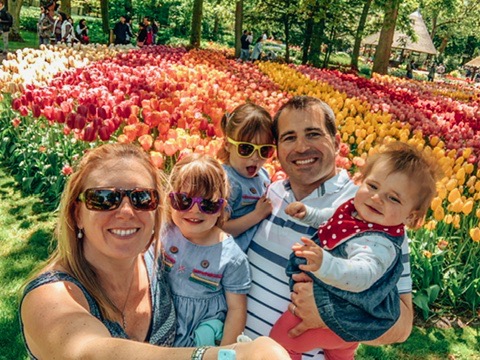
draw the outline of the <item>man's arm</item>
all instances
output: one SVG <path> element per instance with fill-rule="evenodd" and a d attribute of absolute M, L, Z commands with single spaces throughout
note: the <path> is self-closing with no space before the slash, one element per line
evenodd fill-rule
<path fill-rule="evenodd" d="M 406 341 L 410 335 L 413 325 L 413 317 L 414 313 L 411 292 L 406 294 L 400 294 L 400 316 L 396 323 L 388 331 L 378 338 L 374 340 L 368 342 L 364 342 L 365 344 L 374 346 L 385 345 L 394 343 L 398 343 Z"/>
<path fill-rule="evenodd" d="M 288 332 L 291 337 L 297 337 L 307 330 L 314 328 L 325 328 L 326 326 L 322 320 L 318 311 L 313 293 L 313 284 L 306 274 L 295 274 L 291 277 L 297 282 L 294 287 L 294 291 L 291 296 L 293 302 L 288 306 L 291 312 L 295 303 L 295 315 L 302 319 L 302 322 Z M 396 323 L 388 331 L 378 338 L 371 341 L 365 342 L 365 344 L 374 346 L 385 345 L 395 343 L 404 342 L 409 336 L 412 330 L 413 324 L 413 306 L 411 293 L 400 294 L 400 305 L 401 309 L 400 316 Z"/>

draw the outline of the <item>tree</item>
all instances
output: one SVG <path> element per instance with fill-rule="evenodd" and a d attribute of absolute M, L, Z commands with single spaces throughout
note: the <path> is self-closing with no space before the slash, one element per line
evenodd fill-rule
<path fill-rule="evenodd" d="M 356 32 L 354 45 L 352 53 L 351 64 L 351 68 L 356 71 L 358 70 L 358 59 L 360 52 L 361 41 L 362 41 L 367 18 L 368 14 L 372 1 L 373 0 L 365 0 L 361 15 Z"/>
<path fill-rule="evenodd" d="M 235 4 L 236 8 L 235 9 L 235 56 L 237 59 L 240 55 L 241 49 L 241 44 L 240 39 L 242 34 L 243 28 L 243 0 L 237 0 Z"/>
<path fill-rule="evenodd" d="M 194 0 L 192 19 L 191 25 L 191 29 L 190 46 L 194 48 L 200 48 L 201 36 L 202 21 L 203 13 L 203 0 Z"/>
<path fill-rule="evenodd" d="M 393 40 L 398 13 L 399 5 L 402 0 L 386 0 L 385 7 L 384 6 L 385 12 L 384 19 L 377 47 L 375 53 L 372 71 L 381 74 L 388 74 L 388 68 L 391 51 L 391 47 Z"/>
<path fill-rule="evenodd" d="M 11 29 L 10 28 L 9 39 L 11 40 L 20 42 L 24 42 L 24 40 L 21 36 L 19 31 L 20 27 L 20 13 L 23 2 L 23 0 L 8 0 L 7 8 L 9 13 L 12 15 L 13 21 L 13 25 Z"/>
<path fill-rule="evenodd" d="M 60 8 L 67 16 L 71 16 L 71 0 L 61 0 L 60 4 Z"/>
<path fill-rule="evenodd" d="M 103 31 L 106 35 L 110 33 L 109 16 L 109 11 L 108 13 L 109 6 L 109 0 L 100 0 L 100 6 L 102 22 L 102 27 Z"/>

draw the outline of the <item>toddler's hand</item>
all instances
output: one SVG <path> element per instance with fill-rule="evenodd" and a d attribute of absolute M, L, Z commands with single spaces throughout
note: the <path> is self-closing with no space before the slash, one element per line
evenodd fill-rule
<path fill-rule="evenodd" d="M 264 194 L 257 202 L 255 207 L 255 211 L 261 219 L 263 219 L 270 215 L 273 209 L 270 199 L 268 199 Z"/>
<path fill-rule="evenodd" d="M 286 209 L 285 207 L 285 212 L 286 214 L 296 218 L 301 219 L 305 217 L 306 213 L 306 208 L 304 204 L 300 202 L 294 202 L 292 203 L 287 205 Z"/>
<path fill-rule="evenodd" d="M 323 249 L 319 246 L 313 241 L 305 237 L 300 237 L 304 245 L 297 243 L 292 246 L 292 250 L 293 250 L 296 256 L 301 257 L 307 259 L 307 265 L 299 265 L 299 268 L 304 271 L 316 271 L 320 269 L 323 259 Z"/>

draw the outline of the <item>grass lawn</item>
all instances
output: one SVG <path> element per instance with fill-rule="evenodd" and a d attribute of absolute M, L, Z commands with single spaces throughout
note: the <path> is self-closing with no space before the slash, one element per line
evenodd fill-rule
<path fill-rule="evenodd" d="M 24 281 L 33 268 L 46 258 L 52 245 L 51 239 L 54 227 L 55 214 L 43 210 L 41 199 L 32 196 L 24 197 L 16 188 L 13 180 L 0 166 L 0 326 L 0 360 L 27 359 L 20 331 L 18 315 L 19 291 Z M 357 353 L 356 360 L 401 360 L 405 359 L 426 360 L 480 360 L 480 333 L 478 328 L 425 329 L 416 327 L 406 343 L 391 346 L 377 347 L 361 346 Z"/>
<path fill-rule="evenodd" d="M 21 35 L 25 42 L 9 41 L 9 51 L 12 52 L 16 51 L 17 49 L 30 48 L 38 48 L 39 44 L 39 40 L 37 34 L 32 32 L 24 31 L 20 31 Z M 0 38 L 0 44 L 1 42 L 0 48 L 3 49 L 3 41 L 1 41 L 1 36 Z"/>

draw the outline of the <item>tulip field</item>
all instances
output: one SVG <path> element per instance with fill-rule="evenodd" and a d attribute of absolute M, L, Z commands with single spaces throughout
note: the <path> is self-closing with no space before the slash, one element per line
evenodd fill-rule
<path fill-rule="evenodd" d="M 19 50 L 2 63 L 0 73 L 0 128 L 2 161 L 25 192 L 40 194 L 46 204 L 55 207 L 62 189 L 76 161 L 85 150 L 105 142 L 136 143 L 149 153 L 157 167 L 168 172 L 180 155 L 191 152 L 199 152 L 214 155 L 222 144 L 220 121 L 223 114 L 244 102 L 251 101 L 265 107 L 272 115 L 292 95 L 311 95 L 328 103 L 335 112 L 342 143 L 336 165 L 354 172 L 381 143 L 396 141 L 406 142 L 437 158 L 443 169 L 444 177 L 438 185 L 438 196 L 434 199 L 423 229 L 409 232 L 414 296 L 417 312 L 425 318 L 446 313 L 456 313 L 471 319 L 479 315 L 480 293 L 480 91 L 470 85 L 460 85 L 443 81 L 429 83 L 377 75 L 368 80 L 355 74 L 271 62 L 243 63 L 236 62 L 230 49 L 187 50 L 180 47 L 156 46 L 139 49 L 130 47 L 82 46 L 73 47 L 54 47 Z M 272 179 L 286 176 L 274 159 L 266 165 Z"/>

